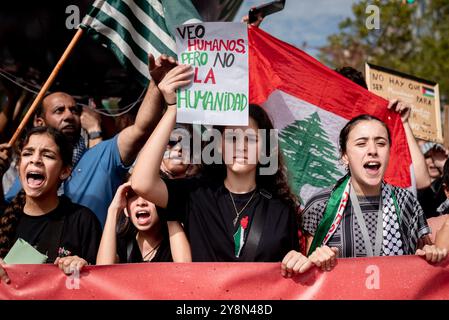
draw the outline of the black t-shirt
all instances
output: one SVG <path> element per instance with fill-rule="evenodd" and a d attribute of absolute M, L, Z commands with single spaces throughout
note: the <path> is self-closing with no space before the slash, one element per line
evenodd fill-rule
<path fill-rule="evenodd" d="M 119 257 L 119 263 L 139 263 L 144 262 L 137 241 L 135 237 L 123 237 L 117 236 L 117 254 Z M 168 237 L 164 237 L 154 257 L 150 262 L 173 262 L 173 259 L 171 253 L 169 241 Z M 130 256 L 128 259 L 128 244 L 131 244 L 131 249 Z"/>
<path fill-rule="evenodd" d="M 446 196 L 444 192 L 444 189 L 442 185 L 442 178 L 438 178 L 432 182 L 431 186 L 424 189 L 417 190 L 417 197 L 420 204 L 424 211 L 425 215 L 427 219 L 433 217 L 438 216 L 437 208 L 446 200 Z"/>
<path fill-rule="evenodd" d="M 41 216 L 32 216 L 22 213 L 19 218 L 15 236 L 15 240 L 22 238 L 41 252 L 49 257 L 46 263 L 53 263 L 56 257 L 72 256 L 76 255 L 84 259 L 91 264 L 95 264 L 98 249 L 102 233 L 101 225 L 94 213 L 88 208 L 78 204 L 72 203 L 69 198 L 61 195 L 57 208 L 46 214 Z"/>
<path fill-rule="evenodd" d="M 168 190 L 168 204 L 166 210 L 160 210 L 160 217 L 169 220 L 176 220 L 184 222 L 185 229 L 191 245 L 192 257 L 193 262 L 231 262 L 246 261 L 243 254 L 237 259 L 235 255 L 234 235 L 236 228 L 233 224 L 236 213 L 232 203 L 230 194 L 223 184 L 200 178 L 182 179 L 164 180 Z M 254 212 L 265 212 L 265 219 L 259 243 L 252 261 L 261 262 L 279 262 L 292 249 L 299 250 L 298 233 L 295 213 L 290 211 L 288 206 L 281 201 L 257 189 L 253 198 L 239 218 L 248 215 L 248 231 L 244 233 L 246 240 L 251 231 L 252 223 L 254 219 Z M 235 198 L 238 211 L 249 195 L 243 195 L 241 199 Z M 245 245 L 241 251 L 245 252 Z"/>

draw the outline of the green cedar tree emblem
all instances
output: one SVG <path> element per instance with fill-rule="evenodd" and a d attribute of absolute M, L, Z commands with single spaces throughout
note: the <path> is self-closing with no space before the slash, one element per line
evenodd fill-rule
<path fill-rule="evenodd" d="M 288 170 L 290 180 L 290 184 L 294 192 L 299 196 L 302 187 L 307 184 L 316 187 L 322 188 L 330 186 L 342 175 L 336 166 L 336 162 L 338 161 L 336 149 L 330 141 L 326 132 L 321 126 L 321 121 L 317 111 L 305 119 L 296 121 L 282 130 L 279 135 L 280 146 L 284 156 Z"/>

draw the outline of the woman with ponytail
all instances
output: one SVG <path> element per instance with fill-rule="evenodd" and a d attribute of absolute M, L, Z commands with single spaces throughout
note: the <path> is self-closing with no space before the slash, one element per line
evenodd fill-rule
<path fill-rule="evenodd" d="M 68 178 L 71 172 L 72 150 L 64 135 L 54 129 L 45 127 L 35 127 L 27 133 L 20 147 L 20 154 L 18 168 L 20 179 L 23 189 L 9 205 L 3 205 L 4 210 L 0 215 L 0 281 L 10 282 L 5 270 L 5 264 L 1 258 L 5 257 L 19 237 L 27 242 L 41 253 L 48 257 L 47 262 L 56 264 L 68 275 L 75 270 L 79 270 L 88 263 L 94 264 L 101 236 L 101 226 L 95 215 L 86 207 L 73 203 L 66 196 L 58 196 L 58 189 L 62 182 Z"/>
<path fill-rule="evenodd" d="M 387 184 L 383 180 L 389 160 L 391 140 L 389 131 L 384 122 L 370 115 L 360 115 L 349 121 L 341 131 L 339 141 L 342 160 L 348 168 L 348 174 L 338 181 L 334 187 L 321 191 L 310 199 L 306 205 L 303 214 L 304 227 L 309 236 L 307 237 L 309 258 L 319 264 L 323 270 L 330 270 L 335 264 L 336 257 L 357 257 L 407 255 L 414 254 L 425 257 L 427 261 L 434 263 L 441 261 L 447 256 L 447 250 L 438 248 L 432 244 L 428 235 L 430 231 L 423 212 L 416 198 L 407 190 Z"/>

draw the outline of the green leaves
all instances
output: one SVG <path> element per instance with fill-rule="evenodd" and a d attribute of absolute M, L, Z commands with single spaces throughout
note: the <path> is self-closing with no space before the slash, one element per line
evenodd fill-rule
<path fill-rule="evenodd" d="M 442 101 L 447 103 L 449 96 L 449 65 L 448 61 L 449 51 L 449 2 L 445 0 L 438 0 L 418 2 L 414 1 L 413 5 L 404 5 L 397 1 L 381 0 L 375 2 L 364 0 L 353 5 L 353 17 L 344 19 L 339 25 L 339 31 L 328 38 L 328 44 L 320 49 L 320 60 L 331 67 L 352 66 L 359 70 L 363 70 L 366 61 L 439 83 Z M 376 4 L 380 10 L 380 30 L 368 30 L 364 24 L 368 16 L 365 12 L 366 7 L 371 4 Z"/>

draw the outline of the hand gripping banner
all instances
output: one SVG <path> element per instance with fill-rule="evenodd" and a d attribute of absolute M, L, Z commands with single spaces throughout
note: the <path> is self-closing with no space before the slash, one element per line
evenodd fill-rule
<path fill-rule="evenodd" d="M 449 299 L 449 258 L 439 265 L 430 265 L 424 259 L 414 256 L 386 257 L 339 259 L 335 268 L 329 272 L 322 272 L 318 268 L 314 268 L 303 274 L 288 278 L 281 277 L 279 263 L 157 263 L 127 264 L 104 266 L 88 266 L 79 275 L 65 276 L 55 265 L 11 265 L 6 268 L 11 280 L 11 284 L 0 283 L 0 299 L 106 299 L 185 300 L 255 300 L 355 299 Z"/>

